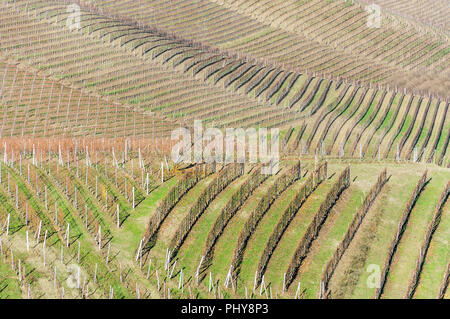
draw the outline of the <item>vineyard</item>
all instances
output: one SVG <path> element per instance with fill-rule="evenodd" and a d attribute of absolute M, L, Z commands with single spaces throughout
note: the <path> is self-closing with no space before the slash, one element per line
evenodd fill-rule
<path fill-rule="evenodd" d="M 257 0 L 173 0 L 139 1 L 0 0 L 0 275 L 0 298 L 154 299 L 252 298 L 285 299 L 378 298 L 449 298 L 450 178 L 450 52 L 448 28 L 449 6 L 443 1 L 426 1 L 418 6 L 406 1 L 379 0 L 381 27 L 369 27 L 366 6 L 374 1 L 330 0 L 275 1 Z M 267 162 L 207 160 L 181 162 L 174 160 L 174 129 L 195 136 L 184 148 L 198 150 L 197 122 L 202 121 L 205 130 L 219 136 L 230 128 L 241 128 L 245 132 L 279 129 L 279 161 L 270 163 L 270 174 L 263 173 Z M 243 158 L 251 154 L 251 136 L 243 136 Z M 206 137 L 200 136 L 200 147 L 211 147 Z"/>

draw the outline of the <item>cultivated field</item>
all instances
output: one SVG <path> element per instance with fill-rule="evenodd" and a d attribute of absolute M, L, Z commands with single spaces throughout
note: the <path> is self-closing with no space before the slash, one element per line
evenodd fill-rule
<path fill-rule="evenodd" d="M 450 9 L 444 1 L 379 1 L 381 25 L 375 28 L 367 24 L 370 14 L 364 8 L 373 1 L 329 0 L 184 0 L 128 1 L 0 0 L 0 293 L 0 298 L 445 298 L 449 298 L 450 178 L 450 53 L 448 25 Z M 194 133 L 196 119 L 218 134 L 229 128 L 279 129 L 279 167 L 263 175 L 261 163 L 210 162 L 178 163 L 173 160 L 174 129 Z"/>

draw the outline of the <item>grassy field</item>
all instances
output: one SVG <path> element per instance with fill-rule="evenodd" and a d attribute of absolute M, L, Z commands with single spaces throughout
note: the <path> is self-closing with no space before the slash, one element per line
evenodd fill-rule
<path fill-rule="evenodd" d="M 419 278 L 413 298 L 437 298 L 448 265 L 450 148 L 448 15 L 442 6 L 429 0 L 411 7 L 405 1 L 380 1 L 383 24 L 375 29 L 367 25 L 366 1 L 195 0 L 115 1 L 105 0 L 68 2 L 60 0 L 2 0 L 0 10 L 0 298 L 319 298 L 374 298 L 381 271 L 388 271 L 381 298 L 404 298 L 415 275 Z M 335 254 L 384 167 L 389 178 L 368 209 L 340 257 L 328 282 L 326 265 Z M 270 142 L 270 151 L 279 155 L 280 172 L 265 179 L 251 170 L 259 164 L 249 163 L 252 147 L 262 161 L 264 144 L 278 135 L 279 147 Z M 242 127 L 248 138 L 234 140 L 245 149 L 244 172 L 220 158 L 220 151 L 235 149 L 226 139 L 230 128 L 238 133 Z M 425 235 L 442 195 L 442 214 L 418 274 L 414 274 Z M 350 166 L 349 186 L 330 203 L 325 202 L 339 175 Z M 328 176 L 308 193 L 303 187 L 307 181 L 326 160 Z M 384 265 L 403 213 L 410 214 L 390 262 Z M 404 211 L 418 181 L 426 170 L 429 178 L 410 211 Z M 301 174 L 284 179 L 284 172 L 300 160 Z M 179 145 L 186 156 L 183 163 L 175 159 Z M 253 173 L 263 182 L 249 186 Z M 208 153 L 216 155 L 216 163 L 206 163 Z M 204 263 L 202 259 L 207 247 L 213 247 Z M 289 289 L 284 289 L 286 272 L 289 277 Z M 327 282 L 327 291 L 321 291 L 323 277 Z M 249 135 L 254 129 L 258 135 L 255 141 Z M 169 253 L 177 239 L 180 245 Z M 202 132 L 194 125 L 201 120 Z M 313 223 L 321 215 L 320 225 Z"/>

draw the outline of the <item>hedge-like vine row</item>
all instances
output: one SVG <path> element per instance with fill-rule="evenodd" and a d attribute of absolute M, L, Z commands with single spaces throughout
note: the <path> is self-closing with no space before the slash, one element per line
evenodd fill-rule
<path fill-rule="evenodd" d="M 412 118 L 410 124 L 407 129 L 405 133 L 403 135 L 401 140 L 399 144 L 399 153 L 401 153 L 405 144 L 409 137 L 415 124 L 420 107 L 423 101 L 423 97 L 420 97 L 416 107 Z"/>
<path fill-rule="evenodd" d="M 249 215 L 240 234 L 235 248 L 231 265 L 233 279 L 236 283 L 246 247 L 249 240 L 259 223 L 272 204 L 276 199 L 281 194 L 291 185 L 301 177 L 301 164 L 299 160 L 298 162 L 280 176 L 268 190 L 264 196 L 259 202 L 255 208 Z"/>
<path fill-rule="evenodd" d="M 261 174 L 261 165 L 257 165 L 251 175 L 234 193 L 231 198 L 223 208 L 209 232 L 205 243 L 202 256 L 205 256 L 205 261 L 202 265 L 202 272 L 209 266 L 213 256 L 214 247 L 219 237 L 222 233 L 230 220 L 236 213 L 243 204 L 258 186 L 262 184 L 269 176 L 268 174 Z"/>
<path fill-rule="evenodd" d="M 401 132 L 403 127 L 405 123 L 411 107 L 412 103 L 414 99 L 414 95 L 411 95 L 408 103 L 406 107 L 405 113 L 404 113 L 400 124 L 397 128 L 396 132 L 395 133 L 391 138 L 389 142 L 386 150 L 384 156 L 384 158 L 387 158 L 392 147 L 396 138 L 398 137 Z M 402 105 L 399 105 L 399 109 L 401 106 Z"/>
<path fill-rule="evenodd" d="M 309 115 L 310 113 L 310 116 L 314 115 L 320 107 L 322 107 L 333 81 L 329 80 L 324 90 L 315 104 L 311 109 Z"/>
<path fill-rule="evenodd" d="M 350 87 L 350 85 L 346 85 L 341 91 L 339 97 L 329 104 L 327 106 L 321 113 L 318 117 L 316 121 L 306 142 L 306 146 L 308 150 L 320 124 L 321 124 L 328 114 L 334 111 L 342 101 L 344 97 L 347 93 Z"/>
<path fill-rule="evenodd" d="M 294 84 L 301 75 L 302 74 L 296 73 L 294 73 L 294 74 L 289 81 L 285 88 L 282 89 L 279 94 L 276 100 L 276 104 L 279 105 L 286 96 L 288 95 L 292 88 Z"/>
<path fill-rule="evenodd" d="M 309 107 L 309 105 L 317 94 L 320 88 L 320 87 L 324 80 L 323 79 L 319 79 L 313 89 L 306 98 L 304 102 L 300 105 L 299 110 L 301 112 L 305 110 L 308 105 Z"/>
<path fill-rule="evenodd" d="M 300 100 L 307 89 L 314 78 L 315 77 L 309 77 L 300 90 L 297 93 L 296 92 L 292 98 L 289 102 L 289 108 L 291 108 Z"/>
<path fill-rule="evenodd" d="M 289 128 L 286 133 L 284 137 L 283 138 L 282 143 L 281 143 L 284 150 L 286 151 L 286 147 L 289 141 L 289 140 L 291 137 L 294 130 L 294 128 L 293 127 L 289 127 Z"/>
<path fill-rule="evenodd" d="M 379 148 L 384 138 L 389 132 L 392 128 L 396 120 L 405 96 L 405 94 L 402 94 L 395 110 L 388 125 L 385 129 L 381 135 L 378 140 L 376 149 L 374 150 L 373 157 L 377 156 L 378 152 L 378 148 Z M 371 137 L 366 142 L 365 148 L 366 147 L 367 148 L 371 139 L 377 130 L 383 125 L 384 121 L 388 119 L 389 110 L 392 108 L 392 104 L 396 94 L 393 94 L 389 102 L 388 107 L 384 115 L 383 120 L 382 118 L 373 132 Z"/>
<path fill-rule="evenodd" d="M 438 133 L 433 144 L 433 146 L 431 149 L 432 151 L 429 156 L 427 162 L 430 163 L 433 159 L 434 155 L 434 151 L 435 152 L 441 136 L 443 131 L 444 123 L 445 122 L 449 106 L 450 103 L 447 102 L 445 107 L 441 122 L 438 130 L 437 131 Z"/>
<path fill-rule="evenodd" d="M 432 119 L 431 120 L 431 125 L 419 151 L 417 161 L 421 161 L 422 158 L 426 147 L 427 146 L 432 134 L 434 126 L 436 122 L 437 115 L 439 108 L 440 103 L 441 103 L 440 99 L 438 99 Z M 427 116 L 423 117 L 426 118 L 426 117 Z"/>
<path fill-rule="evenodd" d="M 353 143 L 352 148 L 352 154 L 354 153 L 358 144 L 359 143 L 362 136 L 365 131 L 372 123 L 378 114 L 380 110 L 384 100 L 387 94 L 387 90 L 384 90 L 379 100 L 377 105 L 367 121 L 366 122 L 362 128 L 358 133 Z"/>
<path fill-rule="evenodd" d="M 228 67 L 223 68 L 218 72 L 214 78 L 214 84 L 217 84 L 221 79 L 230 74 L 245 64 L 245 62 L 241 61 L 239 61 L 234 64 L 230 64 L 230 67 L 226 66 Z"/>
<path fill-rule="evenodd" d="M 356 127 L 368 113 L 372 106 L 372 104 L 378 91 L 379 90 L 374 90 L 374 91 L 371 96 L 370 99 L 366 105 L 365 109 L 363 109 L 360 113 L 353 121 L 350 128 L 346 131 L 345 138 L 344 136 L 342 147 L 344 148 L 353 132 L 353 131 Z M 372 112 L 376 114 L 376 111 Z"/>
<path fill-rule="evenodd" d="M 438 161 L 438 165 L 442 165 L 444 159 L 445 153 L 446 155 L 447 150 L 450 140 L 450 126 L 449 129 L 447 133 L 447 137 L 444 143 L 440 157 Z"/>
<path fill-rule="evenodd" d="M 248 85 L 245 91 L 246 95 L 247 94 L 255 88 L 266 78 L 268 74 L 274 70 L 274 68 L 272 67 L 265 67 L 265 70 L 257 75 L 258 76 L 253 77 L 253 79 L 249 81 Z"/>
<path fill-rule="evenodd" d="M 292 150 L 294 151 L 298 149 L 299 147 L 300 142 L 304 133 L 306 129 L 307 124 L 304 122 L 302 122 L 301 127 L 300 125 L 298 133 L 296 136 L 293 143 Z M 300 152 L 303 152 L 303 150 L 300 150 Z"/>
<path fill-rule="evenodd" d="M 312 172 L 284 211 L 267 242 L 264 250 L 260 258 L 257 269 L 256 283 L 257 287 L 261 283 L 262 277 L 266 269 L 268 263 L 274 251 L 284 232 L 296 214 L 299 209 L 309 196 L 317 187 L 321 182 L 327 178 L 327 162 L 322 162 L 316 170 Z"/>
<path fill-rule="evenodd" d="M 422 121 L 421 119 L 419 127 L 416 133 L 408 150 L 407 159 L 410 159 L 413 151 L 422 133 L 425 122 L 429 109 L 431 105 L 431 98 L 429 98 L 426 106 L 424 111 L 424 115 L 422 117 Z M 435 118 L 436 117 L 434 117 L 433 122 Z"/>
<path fill-rule="evenodd" d="M 270 89 L 267 93 L 266 97 L 266 101 L 268 101 L 277 93 L 288 78 L 292 73 L 293 72 L 285 72 L 283 76 L 276 81 L 276 82 Z"/>
<path fill-rule="evenodd" d="M 181 222 L 170 243 L 170 247 L 171 257 L 174 257 L 179 249 L 192 228 L 214 198 L 233 181 L 240 176 L 242 176 L 244 168 L 242 164 L 233 163 L 227 166 L 219 173 L 217 175 L 198 197 L 194 204 L 190 208 L 188 213 Z"/>
<path fill-rule="evenodd" d="M 442 210 L 445 203 L 446 202 L 450 192 L 450 182 L 448 182 L 440 196 L 434 213 L 431 221 L 428 226 L 423 245 L 420 249 L 420 253 L 417 261 L 413 277 L 409 285 L 408 290 L 406 296 L 408 299 L 412 298 L 419 282 L 421 272 L 432 237 L 440 222 L 442 214 Z"/>
<path fill-rule="evenodd" d="M 439 291 L 438 298 L 439 299 L 443 299 L 444 297 L 450 281 L 450 261 L 447 265 L 446 271 Z"/>
<path fill-rule="evenodd" d="M 324 140 L 334 122 L 346 111 L 351 104 L 355 97 L 360 87 L 354 87 L 352 92 L 351 94 L 341 107 L 333 111 L 334 113 L 330 115 L 330 117 L 328 120 L 319 140 L 319 143 Z M 315 134 L 315 132 L 312 133 Z M 309 149 L 309 144 L 308 147 Z"/>
<path fill-rule="evenodd" d="M 256 67 L 252 70 L 246 74 L 242 77 L 237 80 L 235 85 L 234 87 L 234 91 L 236 91 L 242 87 L 243 86 L 249 83 L 251 80 L 253 78 L 260 72 L 264 69 L 264 67 L 260 65 L 256 65 Z"/>
<path fill-rule="evenodd" d="M 248 63 L 246 63 L 243 65 L 235 71 L 228 77 L 227 78 L 224 83 L 225 87 L 228 87 L 235 82 L 235 81 L 244 76 L 253 69 L 256 68 L 254 64 Z"/>
<path fill-rule="evenodd" d="M 370 88 L 365 88 L 355 106 L 349 110 L 350 114 L 346 114 L 345 116 L 340 117 L 341 122 L 340 120 L 339 126 L 342 127 L 351 119 L 352 119 L 355 114 L 357 113 L 361 106 L 369 89 Z M 328 152 L 331 153 L 333 147 L 336 142 L 338 136 L 340 132 L 340 130 L 335 130 L 333 135 L 332 138 L 331 142 L 328 147 Z"/>
<path fill-rule="evenodd" d="M 267 90 L 276 79 L 283 71 L 280 67 L 273 72 L 273 73 L 263 80 L 259 87 L 258 86 L 255 92 L 256 97 L 259 97 L 263 92 Z"/>
<path fill-rule="evenodd" d="M 190 189 L 196 185 L 198 181 L 213 172 L 213 167 L 204 163 L 203 165 L 196 165 L 194 169 L 185 173 L 183 177 L 179 180 L 177 184 L 173 186 L 157 207 L 149 222 L 144 236 L 146 245 L 152 240 L 157 232 L 161 224 L 172 209 L 179 201 L 183 195 L 187 193 Z"/>

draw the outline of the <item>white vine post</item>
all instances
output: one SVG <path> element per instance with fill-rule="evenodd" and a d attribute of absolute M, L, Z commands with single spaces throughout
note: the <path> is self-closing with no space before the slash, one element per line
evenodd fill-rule
<path fill-rule="evenodd" d="M 47 195 L 47 186 L 45 186 L 45 206 L 46 210 L 48 210 L 48 206 Z M 76 200 L 76 196 L 75 197 L 75 202 Z M 76 192 L 74 193 L 76 194 Z M 75 205 L 76 207 L 76 204 Z"/>
<path fill-rule="evenodd" d="M 117 204 L 117 208 L 116 212 L 117 218 L 117 226 L 119 229 L 120 225 L 119 212 L 119 204 Z"/>
<path fill-rule="evenodd" d="M 202 256 L 202 257 L 198 266 L 196 270 L 196 276 L 195 274 L 196 280 L 197 286 L 199 283 L 199 274 L 200 268 L 202 264 L 205 257 L 206 256 Z"/>
<path fill-rule="evenodd" d="M 325 295 L 325 286 L 323 281 L 321 281 L 320 284 L 319 297 L 320 299 L 324 299 Z"/>

